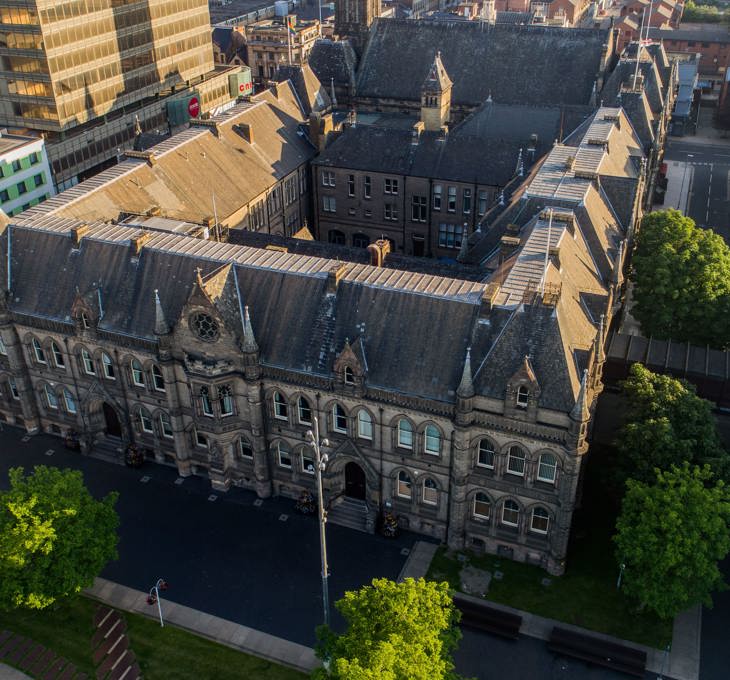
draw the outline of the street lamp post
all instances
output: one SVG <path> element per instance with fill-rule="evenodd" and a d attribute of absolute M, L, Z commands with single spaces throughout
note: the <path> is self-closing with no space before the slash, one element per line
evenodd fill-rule
<path fill-rule="evenodd" d="M 164 627 L 164 623 L 161 608 L 161 600 L 159 592 L 161 590 L 166 590 L 168 586 L 167 582 L 160 578 L 150 590 L 148 595 L 147 602 L 150 605 L 157 604 L 159 618 L 161 627 Z"/>
<path fill-rule="evenodd" d="M 327 519 L 324 503 L 322 475 L 328 461 L 328 455 L 321 452 L 321 447 L 330 445 L 327 439 L 320 440 L 319 434 L 318 419 L 313 417 L 314 431 L 310 430 L 306 432 L 306 439 L 315 454 L 315 470 L 317 482 L 318 496 L 321 562 L 322 593 L 324 616 L 324 624 L 329 626 L 330 622 L 328 579 L 329 573 L 327 559 L 325 527 Z"/>

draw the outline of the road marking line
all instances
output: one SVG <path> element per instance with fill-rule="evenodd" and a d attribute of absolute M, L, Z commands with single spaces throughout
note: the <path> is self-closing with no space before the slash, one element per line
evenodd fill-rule
<path fill-rule="evenodd" d="M 288 514 L 280 514 L 279 518 L 279 521 L 285 522 L 288 520 L 289 516 Z"/>
<path fill-rule="evenodd" d="M 30 441 L 31 437 L 29 435 L 25 435 L 27 436 L 22 437 L 21 442 L 26 443 L 29 441 Z"/>
<path fill-rule="evenodd" d="M 174 482 L 175 485 L 179 485 L 183 484 L 184 480 L 184 478 L 182 477 L 178 477 Z"/>
<path fill-rule="evenodd" d="M 207 500 L 211 502 L 213 502 L 217 500 L 218 498 L 218 496 L 214 494 L 212 494 L 208 496 Z"/>
<path fill-rule="evenodd" d="M 50 450 L 46 450 L 45 453 L 46 456 L 51 456 L 54 454 L 54 450 L 52 449 L 48 449 Z"/>
<path fill-rule="evenodd" d="M 258 498 L 253 501 L 253 505 L 256 507 L 261 507 L 263 504 L 263 499 Z"/>
<path fill-rule="evenodd" d="M 146 475 L 141 478 L 140 477 L 140 482 L 143 483 L 147 483 L 150 481 L 151 477 Z"/>

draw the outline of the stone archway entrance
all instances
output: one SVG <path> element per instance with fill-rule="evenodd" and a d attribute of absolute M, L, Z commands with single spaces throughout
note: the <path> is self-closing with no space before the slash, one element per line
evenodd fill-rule
<path fill-rule="evenodd" d="M 348 462 L 345 467 L 345 496 L 352 498 L 362 500 L 366 500 L 366 478 L 365 473 L 361 467 L 355 462 Z"/>
<path fill-rule="evenodd" d="M 104 416 L 105 426 L 105 433 L 109 436 L 121 438 L 122 434 L 122 428 L 117 414 L 114 408 L 105 401 L 102 405 L 102 411 Z"/>

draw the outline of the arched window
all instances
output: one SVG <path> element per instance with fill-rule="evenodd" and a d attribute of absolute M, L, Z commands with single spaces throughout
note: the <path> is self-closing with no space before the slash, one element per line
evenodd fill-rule
<path fill-rule="evenodd" d="M 509 526 L 518 526 L 519 520 L 519 507 L 515 501 L 508 500 L 503 504 L 502 515 L 502 523 Z"/>
<path fill-rule="evenodd" d="M 372 441 L 373 437 L 373 428 L 372 419 L 369 413 L 366 410 L 362 409 L 358 412 L 357 418 L 358 424 L 358 437 Z"/>
<path fill-rule="evenodd" d="M 494 446 L 489 439 L 484 438 L 480 440 L 479 445 L 477 461 L 477 466 L 490 469 L 494 469 L 494 454 L 495 456 Z"/>
<path fill-rule="evenodd" d="M 111 358 L 106 353 L 102 353 L 102 362 L 103 370 L 105 378 L 112 380 L 115 380 L 115 375 L 114 366 Z"/>
<path fill-rule="evenodd" d="M 431 505 L 438 505 L 438 487 L 435 481 L 430 478 L 426 478 L 423 483 L 423 503 Z"/>
<path fill-rule="evenodd" d="M 333 427 L 334 431 L 342 433 L 347 433 L 347 417 L 346 413 L 344 409 L 341 405 L 335 404 L 333 408 Z"/>
<path fill-rule="evenodd" d="M 154 431 L 152 419 L 148 411 L 143 408 L 138 408 L 138 419 L 141 431 L 147 433 L 153 433 Z"/>
<path fill-rule="evenodd" d="M 145 382 L 143 368 L 140 362 L 136 359 L 132 359 L 130 364 L 131 368 L 132 383 L 136 386 L 141 387 L 145 387 Z"/>
<path fill-rule="evenodd" d="M 160 423 L 160 429 L 163 437 L 169 439 L 173 438 L 173 431 L 171 422 L 170 417 L 167 413 L 161 412 L 159 417 Z"/>
<path fill-rule="evenodd" d="M 328 237 L 329 243 L 341 245 L 345 245 L 346 241 L 345 234 L 341 231 L 332 229 L 334 230 L 329 230 Z M 325 205 L 328 205 L 333 209 L 328 210 L 326 206 L 324 211 L 335 212 L 334 207 L 334 203 L 330 200 L 329 204 L 325 203 Z"/>
<path fill-rule="evenodd" d="M 310 449 L 306 448 L 301 451 L 301 463 L 303 472 L 310 475 L 314 475 L 316 471 L 315 468 L 315 462 L 311 454 Z"/>
<path fill-rule="evenodd" d="M 20 398 L 19 393 L 15 379 L 12 377 L 8 377 L 8 387 L 9 385 L 11 395 L 14 400 L 19 400 Z"/>
<path fill-rule="evenodd" d="M 5 344 L 1 336 L 0 337 L 0 355 L 5 356 L 7 356 L 7 349 Z"/>
<path fill-rule="evenodd" d="M 413 449 L 413 428 L 410 422 L 403 418 L 398 421 L 397 429 L 398 431 L 397 445 L 402 448 Z"/>
<path fill-rule="evenodd" d="M 528 389 L 523 385 L 518 387 L 516 402 L 517 407 L 521 408 L 526 409 L 528 405 L 529 393 Z"/>
<path fill-rule="evenodd" d="M 208 386 L 201 386 L 200 391 L 200 398 L 201 410 L 203 415 L 211 417 L 214 415 L 212 401 L 210 395 L 210 391 Z"/>
<path fill-rule="evenodd" d="M 345 384 L 350 385 L 355 385 L 354 373 L 352 369 L 348 365 L 344 370 L 344 380 Z"/>
<path fill-rule="evenodd" d="M 58 399 L 56 395 L 50 386 L 46 385 L 45 384 L 44 389 L 46 401 L 49 408 L 56 410 L 58 409 Z"/>
<path fill-rule="evenodd" d="M 68 389 L 64 388 L 63 393 L 64 400 L 65 406 L 67 412 L 72 415 L 77 413 L 77 409 L 74 397 Z"/>
<path fill-rule="evenodd" d="M 284 420 L 288 420 L 288 405 L 285 399 L 279 392 L 275 392 L 273 396 L 274 416 L 278 419 Z"/>
<path fill-rule="evenodd" d="M 441 434 L 437 427 L 432 425 L 428 425 L 425 430 L 424 435 L 424 452 L 432 455 L 439 455 L 441 451 Z"/>
<path fill-rule="evenodd" d="M 91 356 L 88 350 L 82 347 L 81 352 L 82 363 L 85 373 L 92 375 L 96 375 L 95 365 Z"/>
<path fill-rule="evenodd" d="M 231 386 L 226 384 L 218 387 L 218 395 L 221 417 L 229 416 L 234 413 L 234 404 Z"/>
<path fill-rule="evenodd" d="M 549 513 L 545 508 L 537 507 L 532 510 L 530 529 L 535 532 L 545 534 L 547 533 L 549 526 Z"/>
<path fill-rule="evenodd" d="M 161 392 L 165 392 L 165 384 L 163 376 L 160 368 L 156 365 L 152 365 L 151 371 L 152 375 L 154 389 Z"/>
<path fill-rule="evenodd" d="M 507 469 L 508 473 L 520 476 L 524 476 L 525 468 L 525 452 L 518 446 L 513 446 L 509 448 Z"/>
<path fill-rule="evenodd" d="M 362 233 L 355 233 L 352 238 L 354 247 L 363 248 L 367 248 L 370 242 L 370 240 L 368 236 Z"/>
<path fill-rule="evenodd" d="M 65 361 L 64 356 L 59 347 L 53 340 L 51 343 L 51 350 L 53 355 L 55 367 L 62 369 L 65 368 Z"/>
<path fill-rule="evenodd" d="M 248 460 L 252 460 L 254 456 L 253 449 L 249 441 L 243 437 L 238 439 L 238 445 L 239 453 L 241 457 Z"/>
<path fill-rule="evenodd" d="M 397 482 L 397 495 L 402 498 L 410 499 L 412 494 L 411 490 L 411 486 L 412 486 L 410 478 L 405 471 L 400 471 L 398 475 Z"/>
<path fill-rule="evenodd" d="M 490 519 L 491 513 L 491 503 L 487 495 L 482 492 L 475 493 L 473 504 L 473 517 L 486 520 Z"/>
<path fill-rule="evenodd" d="M 36 362 L 43 364 L 47 363 L 45 352 L 36 338 L 32 338 L 31 342 Z"/>
<path fill-rule="evenodd" d="M 312 413 L 310 404 L 308 400 L 304 397 L 300 396 L 298 400 L 298 417 L 300 424 L 311 425 L 312 421 Z"/>
<path fill-rule="evenodd" d="M 277 463 L 280 467 L 287 468 L 291 469 L 292 465 L 291 451 L 286 443 L 281 441 L 276 444 L 277 456 Z"/>
<path fill-rule="evenodd" d="M 540 455 L 538 467 L 537 478 L 540 481 L 554 484 L 556 479 L 557 467 L 557 460 L 555 456 L 549 453 L 545 453 Z"/>

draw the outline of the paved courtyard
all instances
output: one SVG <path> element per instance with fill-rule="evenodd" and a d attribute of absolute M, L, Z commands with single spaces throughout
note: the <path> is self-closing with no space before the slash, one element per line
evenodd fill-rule
<path fill-rule="evenodd" d="M 316 519 L 296 514 L 293 501 L 275 498 L 254 506 L 255 494 L 235 488 L 222 495 L 211 491 L 208 479 L 190 476 L 177 485 L 178 475 L 174 469 L 150 463 L 138 471 L 64 450 L 61 440 L 41 434 L 22 442 L 23 432 L 6 426 L 0 437 L 0 487 L 7 488 L 7 468 L 22 465 L 29 469 L 37 463 L 82 469 L 88 488 L 97 497 L 115 489 L 120 494 L 117 509 L 121 517 L 119 560 L 107 566 L 101 576 L 135 589 L 148 590 L 160 576 L 171 584 L 165 596 L 177 602 L 306 645 L 314 645 L 314 630 L 322 618 L 319 542 Z M 396 579 L 407 557 L 401 552 L 412 547 L 417 537 L 408 533 L 394 540 L 357 532 L 334 525 L 327 527 L 332 602 L 376 577 Z"/>

